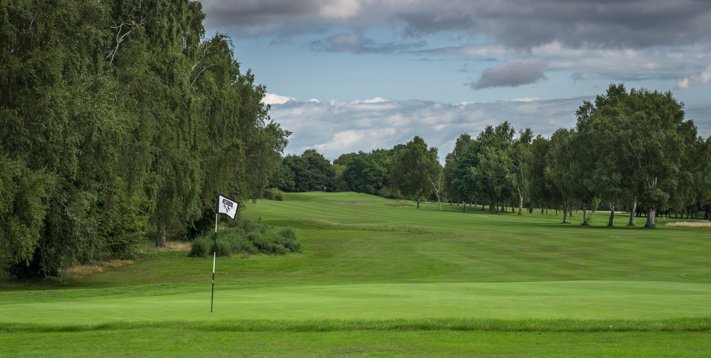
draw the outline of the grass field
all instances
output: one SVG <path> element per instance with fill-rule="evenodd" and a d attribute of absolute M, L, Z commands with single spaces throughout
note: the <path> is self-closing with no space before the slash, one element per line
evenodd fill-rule
<path fill-rule="evenodd" d="M 412 203 L 350 193 L 286 194 L 284 202 L 264 201 L 249 205 L 242 215 L 274 225 L 293 227 L 301 241 L 303 254 L 218 258 L 214 313 L 209 313 L 211 258 L 189 258 L 185 252 L 159 252 L 147 246 L 134 263 L 81 277 L 67 277 L 63 284 L 0 282 L 0 356 L 94 356 L 107 351 L 113 356 L 270 356 L 395 355 L 492 356 L 711 356 L 711 231 L 707 228 L 665 227 L 663 218 L 657 230 L 624 227 L 626 217 L 618 217 L 620 228 L 607 229 L 607 212 L 592 215 L 593 226 L 559 225 L 561 218 L 553 214 L 491 215 L 476 210 L 463 213 L 460 206 L 426 204 L 418 211 Z"/>

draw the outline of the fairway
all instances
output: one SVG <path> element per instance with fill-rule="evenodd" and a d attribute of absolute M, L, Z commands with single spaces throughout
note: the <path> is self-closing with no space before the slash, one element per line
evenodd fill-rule
<path fill-rule="evenodd" d="M 413 203 L 350 193 L 285 194 L 285 200 L 248 203 L 242 215 L 252 220 L 294 228 L 302 245 L 302 254 L 217 258 L 215 313 L 209 314 L 211 258 L 189 258 L 186 252 L 162 252 L 146 247 L 142 256 L 129 265 L 82 277 L 68 277 L 63 285 L 2 283 L 0 299 L 0 355 L 45 355 L 51 351 L 74 355 L 92 355 L 89 347 L 99 341 L 118 355 L 138 352 L 175 355 L 282 355 L 296 350 L 301 355 L 405 355 L 435 353 L 446 355 L 495 353 L 540 356 L 598 355 L 625 356 L 643 355 L 708 356 L 711 352 L 711 232 L 705 228 L 665 227 L 663 218 L 657 231 L 623 227 L 627 217 L 618 216 L 618 228 L 605 228 L 607 213 L 594 213 L 591 227 L 559 224 L 561 218 L 553 213 L 487 215 L 477 208 L 462 212 L 461 206 L 426 204 L 418 211 Z M 196 332 L 203 332 L 201 340 L 216 332 L 214 339 L 231 347 L 227 352 L 212 352 L 201 346 L 187 347 L 172 354 L 170 347 L 140 342 L 138 331 L 145 336 L 164 335 L 187 340 Z M 40 336 L 48 338 L 32 350 L 21 342 Z M 86 350 L 65 351 L 68 339 L 76 339 Z M 224 332 L 233 332 L 252 341 L 235 340 Z M 258 342 L 277 342 L 259 350 Z M 551 345 L 550 351 L 532 346 Z M 578 352 L 575 341 L 584 347 Z"/>

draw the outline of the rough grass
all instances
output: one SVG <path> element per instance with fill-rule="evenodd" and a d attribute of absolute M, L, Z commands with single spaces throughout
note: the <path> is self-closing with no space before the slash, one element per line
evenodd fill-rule
<path fill-rule="evenodd" d="M 251 332 L 325 332 L 348 331 L 433 331 L 442 330 L 465 331 L 518 332 L 711 332 L 711 319 L 701 318 L 690 318 L 686 319 L 656 320 L 512 320 L 453 319 L 339 320 L 282 321 L 276 320 L 249 320 L 235 321 L 229 320 L 208 322 L 204 321 L 169 321 L 116 322 L 85 325 L 56 325 L 15 323 L 0 326 L 0 332 L 25 332 L 29 333 L 103 331 L 154 328 L 163 328 L 186 329 L 204 331 Z"/>
<path fill-rule="evenodd" d="M 190 258 L 183 252 L 151 250 L 148 244 L 142 256 L 132 264 L 68 279 L 62 284 L 0 282 L 0 356 L 93 356 L 101 349 L 119 356 L 217 356 L 256 355 L 323 356 L 346 355 L 429 356 L 433 355 L 554 356 L 711 356 L 711 263 L 711 240 L 704 229 L 665 226 L 663 217 L 657 230 L 625 227 L 627 218 L 618 218 L 618 228 L 606 229 L 607 213 L 592 214 L 592 226 L 560 225 L 561 216 L 537 213 L 520 217 L 513 214 L 492 215 L 469 209 L 463 214 L 460 206 L 426 204 L 418 211 L 412 203 L 349 193 L 284 194 L 284 201 L 262 201 L 247 206 L 244 216 L 272 225 L 293 227 L 302 244 L 302 254 L 217 258 L 215 313 L 209 314 L 211 258 Z M 217 343 L 220 352 L 209 349 Z"/>
<path fill-rule="evenodd" d="M 711 228 L 711 222 L 671 222 L 666 224 L 667 227 L 681 227 L 700 228 Z"/>
<path fill-rule="evenodd" d="M 98 273 L 132 264 L 135 261 L 129 260 L 124 260 L 116 259 L 107 261 L 84 265 L 77 265 L 70 268 L 66 270 L 65 274 L 67 274 L 70 279 L 79 280 L 86 276 Z"/>

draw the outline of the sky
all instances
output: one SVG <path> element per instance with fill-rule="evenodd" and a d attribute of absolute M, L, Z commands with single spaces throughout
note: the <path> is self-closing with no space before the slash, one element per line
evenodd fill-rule
<path fill-rule="evenodd" d="M 465 133 L 475 136 L 487 126 L 509 121 L 517 130 L 527 128 L 547 137 L 557 129 L 575 127 L 575 110 L 584 102 L 604 93 L 610 84 L 623 83 L 627 88 L 670 91 L 684 106 L 687 119 L 693 119 L 703 137 L 711 136 L 711 1 L 701 0 L 497 0 L 480 1 L 464 0 L 440 1 L 414 0 L 202 0 L 207 36 L 221 33 L 229 35 L 242 71 L 252 70 L 257 82 L 268 89 L 264 102 L 271 106 L 270 117 L 292 133 L 285 154 L 299 154 L 308 149 L 316 149 L 332 160 L 344 153 L 394 147 L 419 135 L 438 150 L 441 161 L 452 149 L 456 138 Z"/>

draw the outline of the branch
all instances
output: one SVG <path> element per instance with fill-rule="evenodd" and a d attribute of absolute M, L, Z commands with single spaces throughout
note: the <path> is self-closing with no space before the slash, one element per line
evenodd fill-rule
<path fill-rule="evenodd" d="M 204 72 L 208 69 L 217 65 L 213 63 L 206 66 L 195 76 L 191 82 L 191 85 L 193 85 L 203 72 Z"/>
<path fill-rule="evenodd" d="M 138 22 L 131 18 L 132 16 L 130 14 L 128 19 L 123 21 L 119 24 L 115 26 L 111 26 L 112 29 L 116 30 L 116 34 L 115 39 L 116 42 L 114 47 L 110 49 L 106 57 L 109 62 L 109 65 L 111 65 L 120 48 L 121 45 L 128 35 L 145 24 L 146 18 L 145 16 L 140 18 Z M 140 10 L 140 3 L 139 6 L 135 7 L 131 10 L 131 14 L 138 11 Z M 124 27 L 128 27 L 128 31 L 124 32 Z"/>
<path fill-rule="evenodd" d="M 192 73 L 198 66 L 204 62 L 206 58 L 214 52 L 213 49 L 212 42 L 208 42 L 205 46 L 200 57 L 197 62 L 192 65 L 190 72 Z M 191 81 L 192 86 L 197 80 L 205 71 L 211 67 L 215 66 L 217 65 L 213 63 L 204 67 L 195 75 Z"/>

